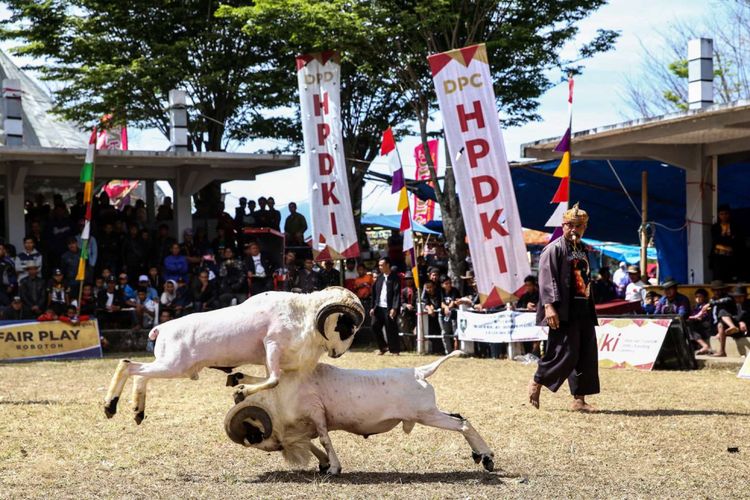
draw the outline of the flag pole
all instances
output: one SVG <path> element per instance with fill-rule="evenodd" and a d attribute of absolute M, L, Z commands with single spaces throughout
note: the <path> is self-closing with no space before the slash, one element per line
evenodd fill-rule
<path fill-rule="evenodd" d="M 93 184 L 94 176 L 94 165 L 97 135 L 97 127 L 95 126 L 92 131 L 87 149 L 83 167 L 80 174 L 80 180 L 84 185 L 84 196 L 85 218 L 84 226 L 81 233 L 81 244 L 78 268 L 76 278 L 78 282 L 78 299 L 76 311 L 76 318 L 80 317 L 83 284 L 85 279 L 87 262 L 89 257 L 88 252 L 89 252 L 88 245 L 90 237 L 92 214 Z"/>

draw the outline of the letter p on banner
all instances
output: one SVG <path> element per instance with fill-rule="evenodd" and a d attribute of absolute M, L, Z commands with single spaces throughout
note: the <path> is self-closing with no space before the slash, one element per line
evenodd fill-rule
<path fill-rule="evenodd" d="M 521 223 L 496 108 L 496 103 L 485 44 L 480 44 L 433 55 L 428 58 L 443 120 L 445 136 L 451 156 L 458 189 L 461 194 L 460 201 L 480 297 L 486 308 L 501 305 L 522 290 L 524 277 L 529 274 L 530 268 L 522 233 Z"/>

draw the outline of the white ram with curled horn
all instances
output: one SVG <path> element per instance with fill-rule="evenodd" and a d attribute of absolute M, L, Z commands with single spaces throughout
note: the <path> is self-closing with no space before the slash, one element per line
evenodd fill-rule
<path fill-rule="evenodd" d="M 267 378 L 250 385 L 236 387 L 235 400 L 241 400 L 254 393 L 275 387 L 279 382 L 282 370 L 312 372 L 322 354 L 326 352 L 333 358 L 341 356 L 350 348 L 356 332 L 364 320 L 365 311 L 358 297 L 342 287 L 330 287 L 307 295 L 284 292 L 268 292 L 254 296 L 239 305 L 177 318 L 152 329 L 148 337 L 155 341 L 154 362 L 141 363 L 123 359 L 118 364 L 105 397 L 104 408 L 106 416 L 110 418 L 116 413 L 118 401 L 128 377 L 133 376 L 133 407 L 136 423 L 140 424 L 144 418 L 147 380 L 154 378 L 190 378 L 195 380 L 202 369 L 208 367 L 231 373 L 235 367 L 247 364 L 266 365 Z"/>

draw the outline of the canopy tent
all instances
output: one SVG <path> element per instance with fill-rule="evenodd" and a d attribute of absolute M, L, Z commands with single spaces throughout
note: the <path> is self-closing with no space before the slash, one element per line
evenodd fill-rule
<path fill-rule="evenodd" d="M 395 229 L 398 230 L 400 228 L 401 214 L 378 215 L 364 214 L 361 219 L 361 224 L 364 226 L 379 226 L 391 229 Z M 437 235 L 441 234 L 440 232 L 432 230 L 414 221 L 412 223 L 414 231 L 419 233 Z"/>

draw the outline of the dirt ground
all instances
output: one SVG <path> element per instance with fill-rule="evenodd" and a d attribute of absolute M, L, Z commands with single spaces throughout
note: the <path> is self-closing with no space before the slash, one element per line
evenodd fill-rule
<path fill-rule="evenodd" d="M 602 411 L 592 415 L 568 412 L 569 394 L 543 391 L 540 411 L 526 404 L 526 385 L 534 367 L 503 360 L 451 359 L 429 380 L 436 387 L 440 409 L 465 415 L 495 451 L 496 473 L 487 473 L 471 461 L 469 447 L 459 434 L 418 426 L 407 436 L 398 429 L 366 439 L 337 431 L 331 435 L 344 469 L 342 477 L 319 476 L 312 461 L 307 470 L 291 470 L 278 454 L 245 449 L 229 441 L 223 430 L 223 417 L 232 404 L 223 373 L 206 369 L 199 380 L 158 380 L 150 383 L 145 422 L 137 427 L 132 418 L 129 401 L 122 401 L 119 412 L 111 421 L 105 418 L 100 404 L 117 359 L 0 365 L 0 498 L 47 498 L 370 498 L 393 497 L 424 498 L 750 498 L 750 382 L 737 379 L 733 371 L 659 372 L 646 373 L 627 370 L 602 370 L 603 394 L 590 400 Z M 423 365 L 435 358 L 405 355 L 398 358 L 351 352 L 334 363 L 346 367 L 370 368 Z"/>

